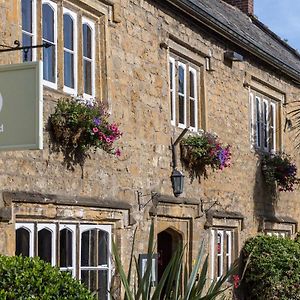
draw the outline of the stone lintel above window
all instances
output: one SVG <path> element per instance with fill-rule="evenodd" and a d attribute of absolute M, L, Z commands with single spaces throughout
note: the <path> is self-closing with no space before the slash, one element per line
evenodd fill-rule
<path fill-rule="evenodd" d="M 244 230 L 244 216 L 240 213 L 238 212 L 211 210 L 206 214 L 206 219 L 205 228 L 216 227 L 223 227 L 236 228 L 240 230 Z"/>

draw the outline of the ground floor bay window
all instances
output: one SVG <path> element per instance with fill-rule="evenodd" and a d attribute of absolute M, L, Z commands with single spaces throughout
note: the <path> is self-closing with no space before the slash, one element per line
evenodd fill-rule
<path fill-rule="evenodd" d="M 29 257 L 38 256 L 45 261 L 59 267 L 63 271 L 69 272 L 75 277 L 81 280 L 92 292 L 96 292 L 97 298 L 103 300 L 109 297 L 109 289 L 111 274 L 111 264 L 109 256 L 111 252 L 111 225 L 101 225 L 70 223 L 71 224 L 57 222 L 47 223 L 23 223 L 16 223 L 16 255 L 31 256 Z"/>

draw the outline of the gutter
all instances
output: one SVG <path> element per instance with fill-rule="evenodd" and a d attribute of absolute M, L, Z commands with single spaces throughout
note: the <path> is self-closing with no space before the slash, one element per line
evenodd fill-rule
<path fill-rule="evenodd" d="M 280 70 L 298 82 L 300 82 L 300 72 L 279 59 L 270 54 L 253 43 L 250 39 L 246 38 L 233 30 L 228 26 L 218 20 L 213 16 L 192 3 L 188 0 L 165 0 L 172 5 L 178 8 L 195 19 L 232 42 L 247 51 L 258 57 L 270 65 Z"/>

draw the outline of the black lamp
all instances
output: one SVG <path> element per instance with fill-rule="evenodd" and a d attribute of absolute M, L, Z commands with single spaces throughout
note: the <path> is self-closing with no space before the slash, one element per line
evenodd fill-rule
<path fill-rule="evenodd" d="M 174 168 L 171 177 L 172 185 L 174 194 L 177 198 L 181 193 L 182 195 L 184 183 L 184 175 L 179 171 L 175 169 Z"/>

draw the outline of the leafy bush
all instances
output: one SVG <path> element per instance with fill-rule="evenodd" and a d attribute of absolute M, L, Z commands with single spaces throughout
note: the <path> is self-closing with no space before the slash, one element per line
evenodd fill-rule
<path fill-rule="evenodd" d="M 231 153 L 229 145 L 222 145 L 217 136 L 211 133 L 202 131 L 197 135 L 191 135 L 181 141 L 181 150 L 182 160 L 190 170 L 190 174 L 193 176 L 198 176 L 202 175 L 207 176 L 206 166 L 210 166 L 214 170 L 222 170 L 225 168 L 230 166 Z"/>
<path fill-rule="evenodd" d="M 105 111 L 104 108 L 95 101 L 89 101 L 87 102 L 80 98 L 66 98 L 58 101 L 55 111 L 49 118 L 50 127 L 53 139 L 57 145 L 57 150 L 63 152 L 65 156 L 65 160 L 69 163 L 69 168 L 78 163 L 82 165 L 87 155 L 87 151 L 92 148 L 92 149 L 96 150 L 97 148 L 102 149 L 108 153 L 118 156 L 120 155 L 120 150 L 113 147 L 113 144 L 122 134 L 116 124 L 110 124 L 108 121 L 108 115 Z"/>
<path fill-rule="evenodd" d="M 265 180 L 268 185 L 273 186 L 276 182 L 279 188 L 279 191 L 293 191 L 296 185 L 299 181 L 296 176 L 297 174 L 297 168 L 295 164 L 291 161 L 291 157 L 284 153 L 280 154 L 268 154 L 263 157 L 262 162 L 262 169 Z"/>
<path fill-rule="evenodd" d="M 300 300 L 300 246 L 299 242 L 283 238 L 264 236 L 259 236 L 250 239 L 246 242 L 243 251 L 243 255 L 246 260 L 250 257 L 243 280 L 243 285 L 246 295 L 246 299 L 277 300 Z"/>
<path fill-rule="evenodd" d="M 59 269 L 55 268 L 36 257 L 37 258 L 31 258 L 19 256 L 12 257 L 0 256 L 0 300 L 27 300 L 31 299 L 42 300 L 52 300 L 56 299 L 63 300 L 91 300 L 95 299 L 91 294 L 79 281 L 75 279 L 67 272 L 60 272 Z"/>

